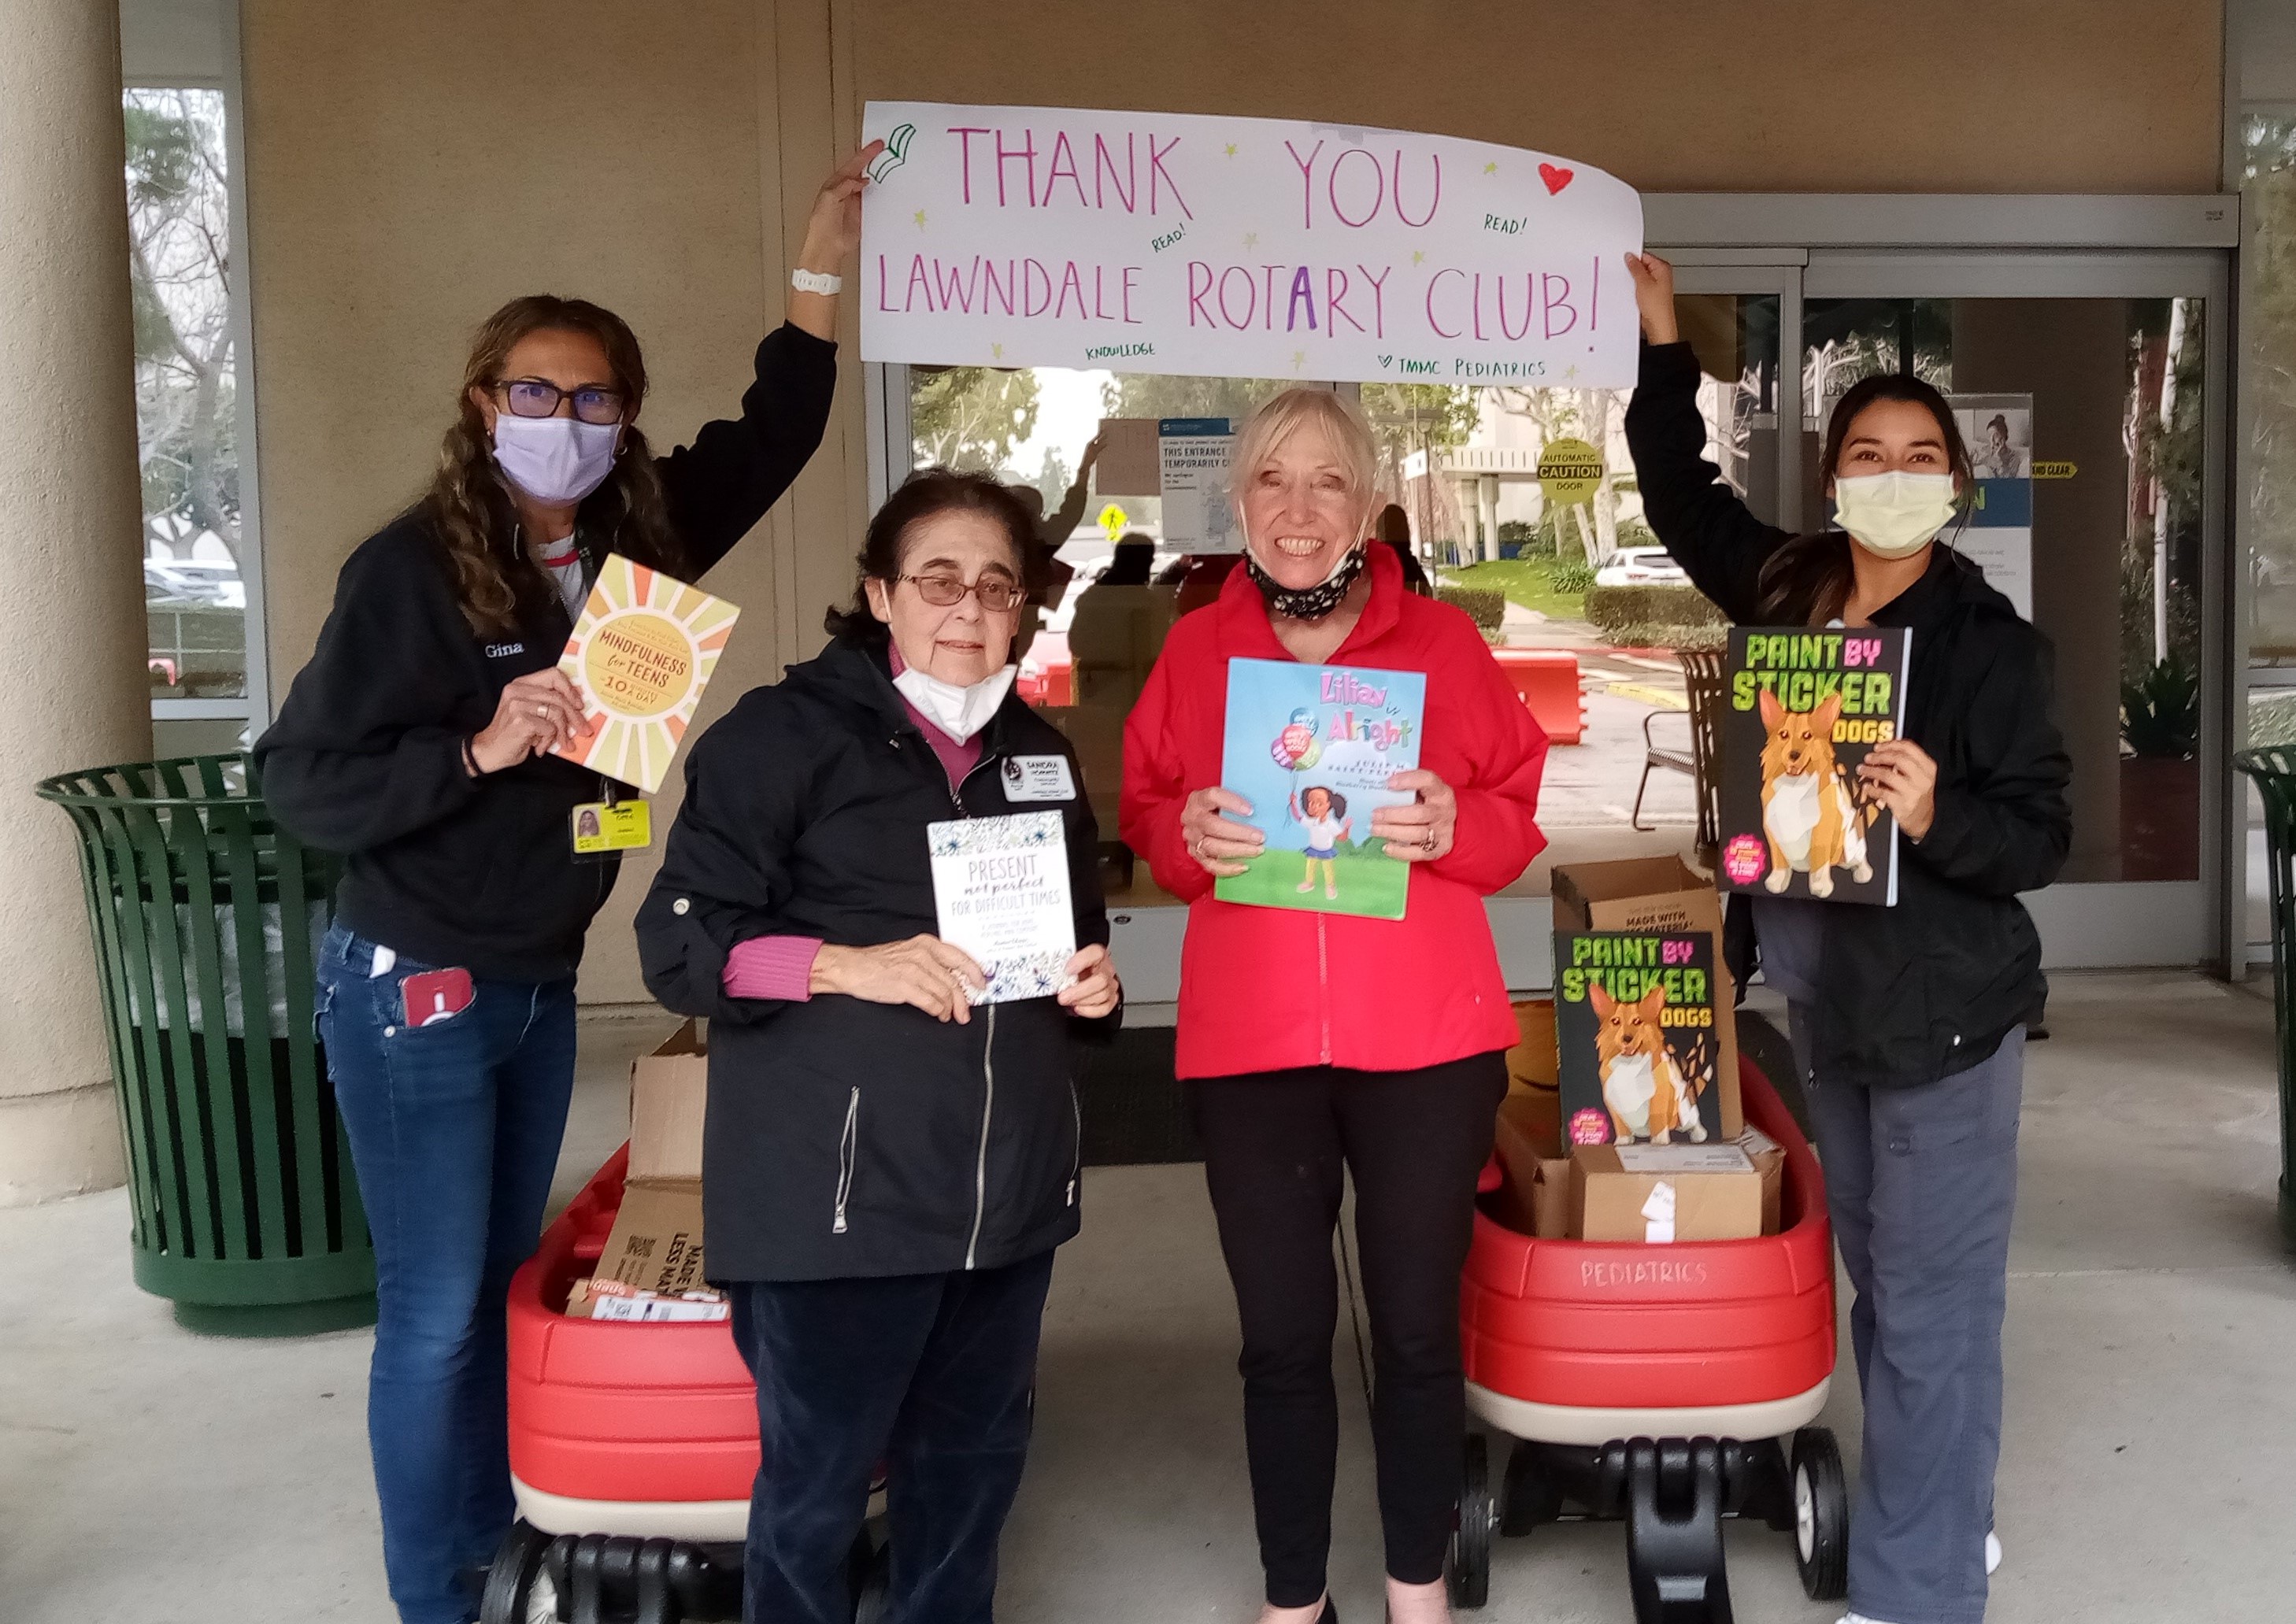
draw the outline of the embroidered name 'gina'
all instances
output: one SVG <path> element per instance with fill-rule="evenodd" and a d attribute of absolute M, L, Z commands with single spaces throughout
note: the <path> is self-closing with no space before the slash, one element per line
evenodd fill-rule
<path fill-rule="evenodd" d="M 525 652 L 523 642 L 504 644 L 489 644 L 484 646 L 484 654 L 490 659 L 504 658 Z"/>

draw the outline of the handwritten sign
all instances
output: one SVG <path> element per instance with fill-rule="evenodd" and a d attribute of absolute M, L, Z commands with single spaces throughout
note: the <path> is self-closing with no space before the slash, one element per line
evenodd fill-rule
<path fill-rule="evenodd" d="M 1637 323 L 1623 255 L 1641 247 L 1642 207 L 1632 189 L 1602 171 L 1546 153 L 1442 136 L 1279 119 L 914 103 L 870 103 L 864 135 L 889 142 L 865 198 L 861 292 L 863 357 L 872 361 L 999 366 L 1042 365 L 1158 373 L 1472 384 L 1628 386 L 1636 379 Z"/>

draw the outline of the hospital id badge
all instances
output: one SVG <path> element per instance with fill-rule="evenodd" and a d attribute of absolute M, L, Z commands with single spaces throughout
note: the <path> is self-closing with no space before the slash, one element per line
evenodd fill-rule
<path fill-rule="evenodd" d="M 572 851 L 577 860 L 606 860 L 627 851 L 644 849 L 651 845 L 650 802 L 635 797 L 627 800 L 579 804 L 571 812 Z"/>

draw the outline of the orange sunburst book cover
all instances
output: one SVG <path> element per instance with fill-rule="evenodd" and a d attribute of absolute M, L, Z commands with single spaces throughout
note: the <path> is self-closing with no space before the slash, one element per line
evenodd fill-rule
<path fill-rule="evenodd" d="M 660 788 L 741 611 L 737 606 L 614 554 L 603 566 L 558 665 L 580 693 L 594 732 L 558 753 L 651 794 Z"/>

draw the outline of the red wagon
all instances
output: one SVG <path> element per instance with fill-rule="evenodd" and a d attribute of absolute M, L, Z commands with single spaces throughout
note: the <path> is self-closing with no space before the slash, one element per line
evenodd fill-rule
<path fill-rule="evenodd" d="M 739 1617 L 742 1543 L 760 1452 L 754 1384 L 725 1321 L 639 1324 L 570 1317 L 563 1313 L 571 1286 L 595 1266 L 620 1204 L 628 1148 L 617 1152 L 554 1223 L 511 1284 L 508 1308 L 509 1450 L 519 1519 L 488 1574 L 481 1624 L 537 1624 L 564 1619 L 621 1617 L 647 1624 Z M 851 1555 L 857 1615 L 873 1606 L 882 1587 L 884 1551 L 873 1517 Z"/>
<path fill-rule="evenodd" d="M 1628 1523 L 1629 1572 L 1638 1624 L 1727 1623 L 1730 1616 L 1720 1523 L 1726 1516 L 1758 1517 L 1796 1535 L 1800 1575 L 1813 1599 L 1836 1599 L 1846 1592 L 1848 1490 L 1832 1431 L 1812 1424 L 1827 1398 L 1835 1360 L 1833 1262 L 1821 1168 L 1806 1139 L 1758 1067 L 1740 1058 L 1745 1118 L 1786 1149 L 1780 1233 L 1755 1239 L 1660 1246 L 1530 1238 L 1479 1211 L 1462 1289 L 1463 1347 L 1470 1414 L 1515 1440 L 1499 1491 L 1492 1491 L 1483 1436 L 1469 1437 L 1449 1575 L 1456 1604 L 1478 1607 L 1487 1599 L 1492 1534 L 1521 1535 L 1564 1517 L 1620 1518 Z"/>

